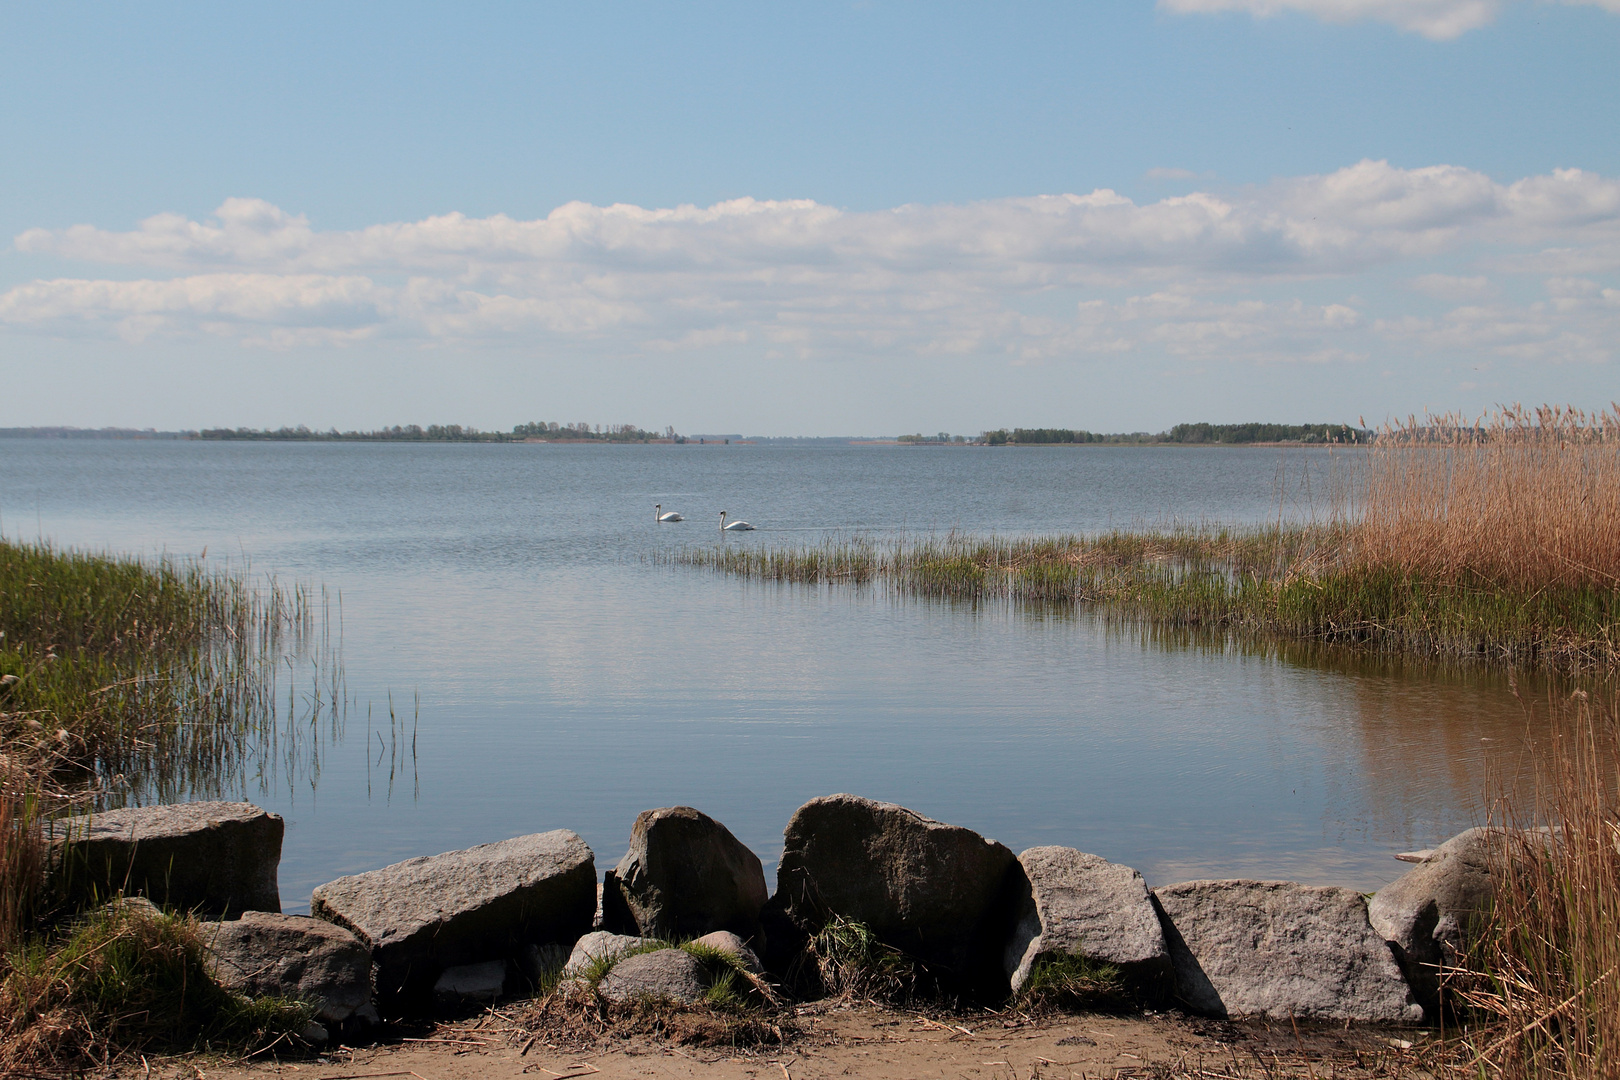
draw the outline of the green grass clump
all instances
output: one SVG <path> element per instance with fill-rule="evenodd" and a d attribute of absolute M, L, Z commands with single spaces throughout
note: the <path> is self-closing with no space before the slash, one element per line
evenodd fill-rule
<path fill-rule="evenodd" d="M 702 965 L 710 980 L 710 986 L 706 996 L 707 1003 L 714 1008 L 733 1011 L 776 1005 L 778 1000 L 770 984 L 749 969 L 740 957 L 732 952 L 694 940 L 681 943 L 679 947 Z"/>
<path fill-rule="evenodd" d="M 1116 966 L 1073 955 L 1047 955 L 1038 959 L 1019 995 L 1019 1002 L 1027 1007 L 1081 1010 L 1120 1007 L 1129 1002 L 1128 990 L 1121 970 Z"/>
<path fill-rule="evenodd" d="M 810 941 L 808 950 L 825 993 L 831 997 L 849 1000 L 904 1001 L 916 996 L 927 975 L 918 962 L 901 951 L 885 944 L 866 924 L 835 915 Z"/>
<path fill-rule="evenodd" d="M 34 1068 L 77 1069 L 146 1050 L 181 1051 L 203 1048 L 256 1049 L 279 1039 L 296 1037 L 314 1018 L 314 1006 L 273 997 L 250 1001 L 225 991 L 210 976 L 202 926 L 189 916 L 166 915 L 142 903 L 118 902 L 80 916 L 56 936 L 38 938 L 6 954 L 0 985 L 0 1071 Z"/>

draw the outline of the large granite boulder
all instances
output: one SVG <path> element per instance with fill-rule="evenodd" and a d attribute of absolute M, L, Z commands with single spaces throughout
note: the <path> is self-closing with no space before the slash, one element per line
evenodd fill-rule
<path fill-rule="evenodd" d="M 1440 973 L 1443 967 L 1455 965 L 1466 948 L 1471 923 L 1485 912 L 1494 896 L 1493 860 L 1507 852 L 1507 838 L 1501 830 L 1477 828 L 1465 831 L 1428 853 L 1414 868 L 1375 894 L 1368 907 L 1372 927 L 1392 946 L 1419 1000 L 1431 1009 L 1438 1005 Z"/>
<path fill-rule="evenodd" d="M 312 896 L 312 915 L 353 930 L 372 949 L 379 1003 L 390 1010 L 427 995 L 445 968 L 494 960 L 517 959 L 526 945 L 574 940 L 589 930 L 595 906 L 595 872 L 592 852 L 580 837 L 565 829 L 409 860 L 318 886 Z"/>
<path fill-rule="evenodd" d="M 667 948 L 655 951 L 635 954 L 618 960 L 596 987 L 603 998 L 613 1002 L 623 1002 L 647 999 L 690 1005 L 702 1002 L 706 997 L 711 981 L 702 963 L 683 949 Z"/>
<path fill-rule="evenodd" d="M 1210 1016 L 1413 1023 L 1423 1018 L 1390 948 L 1369 923 L 1364 896 L 1347 888 L 1305 886 L 1289 882 L 1231 880 L 1189 882 L 1155 889 L 1175 972 L 1177 996 L 1190 1010 Z"/>
<path fill-rule="evenodd" d="M 1151 998 L 1172 988 L 1173 971 L 1161 923 L 1141 873 L 1068 847 L 1046 846 L 1028 849 L 1017 858 L 1028 884 L 1020 890 L 1018 920 L 1003 957 L 1013 993 L 1022 990 L 1037 962 L 1046 957 L 1072 956 L 1118 966 L 1132 985 Z"/>
<path fill-rule="evenodd" d="M 371 957 L 369 949 L 350 931 L 319 919 L 262 912 L 245 912 L 239 919 L 205 924 L 203 929 L 215 978 L 225 988 L 249 997 L 276 996 L 298 999 L 317 1006 L 316 1019 L 325 1024 L 342 1023 L 354 1017 L 375 1020 L 370 981 Z"/>
<path fill-rule="evenodd" d="M 785 849 L 779 866 L 777 894 L 770 903 L 804 934 L 813 934 L 835 916 L 865 924 L 884 942 L 923 961 L 943 983 L 962 989 L 1006 993 L 1001 957 L 1014 920 L 1013 875 L 1018 862 L 1010 850 L 967 829 L 931 820 L 903 807 L 845 794 L 814 799 L 797 809 L 785 831 Z"/>
<path fill-rule="evenodd" d="M 248 803 L 194 802 L 109 811 L 52 822 L 51 829 L 53 878 L 58 888 L 74 903 L 90 903 L 120 892 L 145 896 L 163 907 L 196 912 L 207 917 L 234 916 L 246 911 L 281 911 L 277 876 L 284 830 L 283 818 Z"/>
<path fill-rule="evenodd" d="M 603 906 L 604 928 L 629 933 L 675 939 L 695 937 L 718 930 L 731 930 L 747 938 L 757 932 L 760 911 L 768 896 L 761 861 L 722 824 L 692 807 L 675 807 L 644 811 L 634 821 L 627 853 L 605 879 Z"/>

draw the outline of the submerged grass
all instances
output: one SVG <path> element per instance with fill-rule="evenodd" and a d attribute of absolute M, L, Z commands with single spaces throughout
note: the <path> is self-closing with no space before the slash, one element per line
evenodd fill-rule
<path fill-rule="evenodd" d="M 923 597 L 1097 606 L 1165 626 L 1220 629 L 1382 647 L 1429 655 L 1470 656 L 1568 671 L 1615 668 L 1620 657 L 1620 410 L 1595 415 L 1545 409 L 1532 413 L 1514 409 L 1470 425 L 1453 418 L 1388 428 L 1370 447 L 1339 455 L 1324 521 L 1248 528 L 1176 528 L 1004 539 L 956 535 L 884 542 L 863 538 L 799 547 L 753 548 L 726 544 L 680 550 L 659 558 L 755 579 L 813 584 L 872 584 Z"/>

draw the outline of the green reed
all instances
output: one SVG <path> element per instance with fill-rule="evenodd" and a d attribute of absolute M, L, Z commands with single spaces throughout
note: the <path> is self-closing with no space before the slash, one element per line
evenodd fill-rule
<path fill-rule="evenodd" d="M 1613 668 L 1620 660 L 1620 591 L 1581 581 L 1546 582 L 1533 586 L 1467 571 L 1434 576 L 1392 565 L 1368 552 L 1355 525 L 1332 524 L 1249 528 L 1180 528 L 1011 538 L 952 536 L 879 540 L 859 538 L 798 547 L 746 548 L 723 543 L 660 553 L 656 561 L 707 568 L 747 578 L 815 585 L 846 583 L 879 587 L 914 596 L 971 601 L 998 600 L 1081 606 L 1137 617 L 1164 626 L 1277 635 L 1443 656 L 1468 656 L 1568 670 Z"/>
<path fill-rule="evenodd" d="M 38 827 L 43 818 L 90 803 L 165 801 L 186 795 L 209 797 L 243 790 L 251 780 L 264 784 L 279 765 L 292 774 L 318 771 L 319 740 L 304 729 L 328 714 L 335 720 L 347 694 L 325 607 L 308 591 L 175 559 L 146 560 L 57 549 L 52 544 L 0 541 L 0 945 L 15 938 L 27 925 L 39 881 Z M 307 685 L 300 703 L 295 684 Z"/>

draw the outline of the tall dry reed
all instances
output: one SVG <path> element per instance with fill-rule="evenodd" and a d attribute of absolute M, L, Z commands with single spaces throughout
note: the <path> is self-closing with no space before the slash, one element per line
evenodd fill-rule
<path fill-rule="evenodd" d="M 1538 1078 L 1605 1080 L 1620 1077 L 1620 732 L 1615 701 L 1596 702 L 1579 692 L 1533 724 L 1536 779 L 1531 791 L 1498 800 L 1498 816 L 1504 827 L 1495 856 L 1496 898 L 1471 952 L 1468 970 L 1455 976 L 1461 996 L 1484 1026 L 1463 1038 L 1463 1074 L 1497 1076 L 1515 1080 Z"/>
<path fill-rule="evenodd" d="M 1620 406 L 1591 414 L 1568 408 L 1514 406 L 1470 423 L 1454 416 L 1410 420 L 1386 428 L 1366 452 L 1355 487 L 1351 522 L 1351 561 L 1392 568 L 1427 581 L 1467 584 L 1526 592 L 1550 586 L 1620 588 Z"/>

